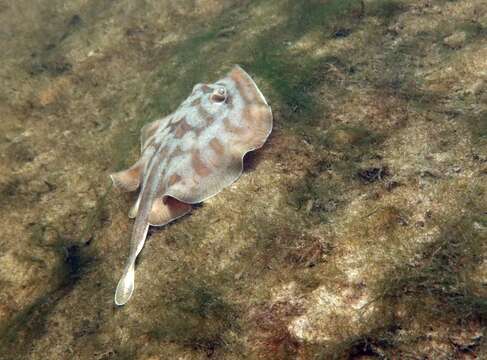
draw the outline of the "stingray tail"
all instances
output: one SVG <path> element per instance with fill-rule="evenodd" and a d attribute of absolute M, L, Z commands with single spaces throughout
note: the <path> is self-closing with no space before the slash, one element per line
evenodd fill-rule
<path fill-rule="evenodd" d="M 138 214 L 135 222 L 131 240 L 130 253 L 128 258 L 121 278 L 118 283 L 115 294 L 114 301 L 117 306 L 125 305 L 131 297 L 134 291 L 135 269 L 135 262 L 144 245 L 149 226 L 148 221 L 148 215 L 147 207 L 143 207 L 141 212 Z"/>
<path fill-rule="evenodd" d="M 134 269 L 135 265 L 135 262 L 130 262 L 132 263 L 127 264 L 123 274 L 121 278 L 118 283 L 115 294 L 114 300 L 116 305 L 121 306 L 126 304 L 132 295 L 134 290 L 134 281 L 135 273 Z"/>
<path fill-rule="evenodd" d="M 130 215 L 136 215 L 130 242 L 130 252 L 121 278 L 118 283 L 115 294 L 114 300 L 115 304 L 120 306 L 126 304 L 131 297 L 134 290 L 135 266 L 135 262 L 144 245 L 149 227 L 149 218 L 156 196 L 162 173 L 160 159 L 157 157 L 153 157 L 148 166 L 148 173 L 144 175 L 147 179 L 145 184 L 142 184 L 141 192 L 137 201 L 137 211 Z M 156 167 L 154 163 L 158 164 Z"/>

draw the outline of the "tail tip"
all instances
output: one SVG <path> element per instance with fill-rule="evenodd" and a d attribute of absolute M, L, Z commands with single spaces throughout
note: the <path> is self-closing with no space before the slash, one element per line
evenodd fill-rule
<path fill-rule="evenodd" d="M 122 306 L 126 304 L 131 297 L 133 293 L 134 287 L 134 275 L 133 271 L 129 271 L 129 272 L 123 275 L 118 284 L 116 290 L 115 294 L 114 301 L 117 306 Z"/>

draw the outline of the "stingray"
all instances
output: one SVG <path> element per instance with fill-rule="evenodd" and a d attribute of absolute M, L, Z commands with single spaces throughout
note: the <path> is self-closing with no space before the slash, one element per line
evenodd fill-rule
<path fill-rule="evenodd" d="M 130 298 L 134 292 L 135 262 L 144 245 L 149 226 L 162 226 L 188 213 L 192 208 L 192 204 L 197 204 L 215 195 L 238 179 L 242 173 L 244 155 L 263 146 L 272 129 L 272 112 L 264 97 L 251 77 L 237 64 L 225 77 L 211 84 L 199 84 L 195 85 L 190 96 L 170 115 L 145 125 L 141 131 L 141 155 L 138 161 L 128 169 L 111 175 L 111 179 L 116 187 L 126 191 L 133 191 L 140 189 L 137 200 L 129 212 L 129 218 L 135 218 L 130 243 L 130 252 L 121 278 L 117 285 L 114 302 L 118 305 L 124 305 Z"/>

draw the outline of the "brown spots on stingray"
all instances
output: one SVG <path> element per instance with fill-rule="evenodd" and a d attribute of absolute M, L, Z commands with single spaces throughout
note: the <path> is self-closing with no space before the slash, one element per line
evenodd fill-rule
<path fill-rule="evenodd" d="M 197 109 L 198 115 L 198 117 L 204 120 L 207 124 L 211 124 L 214 120 L 214 119 L 211 114 L 207 111 L 206 110 L 203 106 L 199 106 Z"/>
<path fill-rule="evenodd" d="M 193 130 L 193 127 L 187 123 L 185 117 L 184 117 L 180 119 L 176 126 L 174 130 L 174 136 L 176 139 L 180 139 L 181 138 L 189 131 Z"/>
<path fill-rule="evenodd" d="M 201 126 L 203 127 L 195 127 L 194 130 L 196 136 L 198 136 L 208 127 L 204 126 Z"/>
<path fill-rule="evenodd" d="M 215 119 L 203 106 L 199 106 L 197 109 L 198 113 L 198 117 L 204 121 L 205 125 L 202 126 L 197 128 L 194 128 L 195 131 L 197 136 L 215 121 Z"/>
<path fill-rule="evenodd" d="M 264 134 L 263 129 L 252 125 L 248 119 L 245 119 L 245 112 L 241 115 L 244 117 L 243 122 L 246 126 L 241 127 L 232 125 L 228 118 L 223 119 L 224 130 L 234 136 L 233 141 L 233 149 L 239 152 L 244 151 L 248 151 L 252 149 L 260 147 L 262 143 L 262 138 L 261 134 Z M 251 114 L 247 112 L 247 116 L 251 116 Z"/>
<path fill-rule="evenodd" d="M 172 152 L 169 156 L 170 159 L 183 155 L 184 153 L 181 149 L 179 145 L 172 151 Z"/>
<path fill-rule="evenodd" d="M 169 152 L 169 149 L 167 145 L 164 146 L 158 150 L 158 155 L 159 159 L 165 159 L 167 156 Z"/>
<path fill-rule="evenodd" d="M 225 131 L 237 135 L 242 135 L 247 132 L 245 128 L 232 125 L 230 119 L 228 118 L 224 118 L 223 120 L 223 124 Z"/>
<path fill-rule="evenodd" d="M 266 124 L 265 114 L 261 106 L 257 105 L 251 105 L 243 109 L 242 116 L 244 124 L 245 124 L 255 132 L 259 133 L 266 128 L 267 122 Z"/>
<path fill-rule="evenodd" d="M 215 138 L 211 139 L 209 143 L 209 147 L 211 148 L 213 152 L 212 154 L 208 159 L 209 162 L 213 168 L 217 168 L 221 167 L 224 162 L 226 161 L 225 156 L 225 149 L 222 143 L 215 137 Z"/>
<path fill-rule="evenodd" d="M 211 87 L 205 84 L 203 84 L 202 86 L 201 84 L 201 89 L 204 94 L 207 94 L 212 93 L 213 89 L 212 91 Z"/>
<path fill-rule="evenodd" d="M 211 174 L 211 169 L 203 162 L 201 158 L 198 150 L 193 150 L 191 153 L 191 163 L 195 173 L 201 177 L 206 177 Z"/>
<path fill-rule="evenodd" d="M 178 126 L 177 126 L 174 131 L 174 137 L 178 139 L 182 138 L 186 132 L 184 131 L 182 127 Z"/>
<path fill-rule="evenodd" d="M 170 176 L 168 180 L 168 186 L 171 186 L 181 181 L 182 177 L 177 174 L 174 174 Z"/>
<path fill-rule="evenodd" d="M 254 120 L 252 108 L 254 107 L 250 106 L 247 106 L 243 109 L 242 113 L 242 117 L 243 123 L 250 127 L 250 128 L 254 128 Z"/>
<path fill-rule="evenodd" d="M 234 107 L 233 101 L 233 97 L 232 96 L 228 96 L 225 102 L 229 110 L 232 110 Z"/>
<path fill-rule="evenodd" d="M 211 116 L 210 117 L 206 119 L 207 126 L 209 126 L 213 124 L 215 120 L 215 118 Z"/>
<path fill-rule="evenodd" d="M 200 105 L 201 103 L 201 98 L 199 97 L 197 98 L 195 98 L 190 104 L 190 105 L 195 107 Z"/>
<path fill-rule="evenodd" d="M 213 151 L 214 151 L 217 156 L 222 156 L 224 153 L 224 148 L 220 141 L 216 138 L 213 138 L 209 143 L 209 145 Z"/>
<path fill-rule="evenodd" d="M 231 73 L 231 78 L 234 80 L 237 90 L 242 98 L 243 98 L 245 103 L 250 103 L 256 101 L 256 93 L 255 86 L 251 83 L 249 81 L 246 77 L 242 72 L 242 71 L 238 69 L 234 69 Z"/>

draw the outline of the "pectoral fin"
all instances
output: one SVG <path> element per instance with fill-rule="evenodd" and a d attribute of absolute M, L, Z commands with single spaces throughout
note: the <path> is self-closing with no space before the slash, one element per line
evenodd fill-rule
<path fill-rule="evenodd" d="M 183 203 L 176 199 L 172 197 L 161 198 L 162 197 L 155 200 L 152 207 L 151 212 L 149 216 L 149 224 L 156 226 L 161 226 L 166 224 L 177 218 L 181 217 L 190 211 L 192 207 L 190 204 Z"/>
<path fill-rule="evenodd" d="M 126 170 L 111 174 L 110 176 L 113 182 L 116 187 L 129 192 L 134 191 L 138 188 L 140 184 L 141 176 L 143 169 L 143 163 L 140 159 L 138 162 L 128 169 Z"/>

